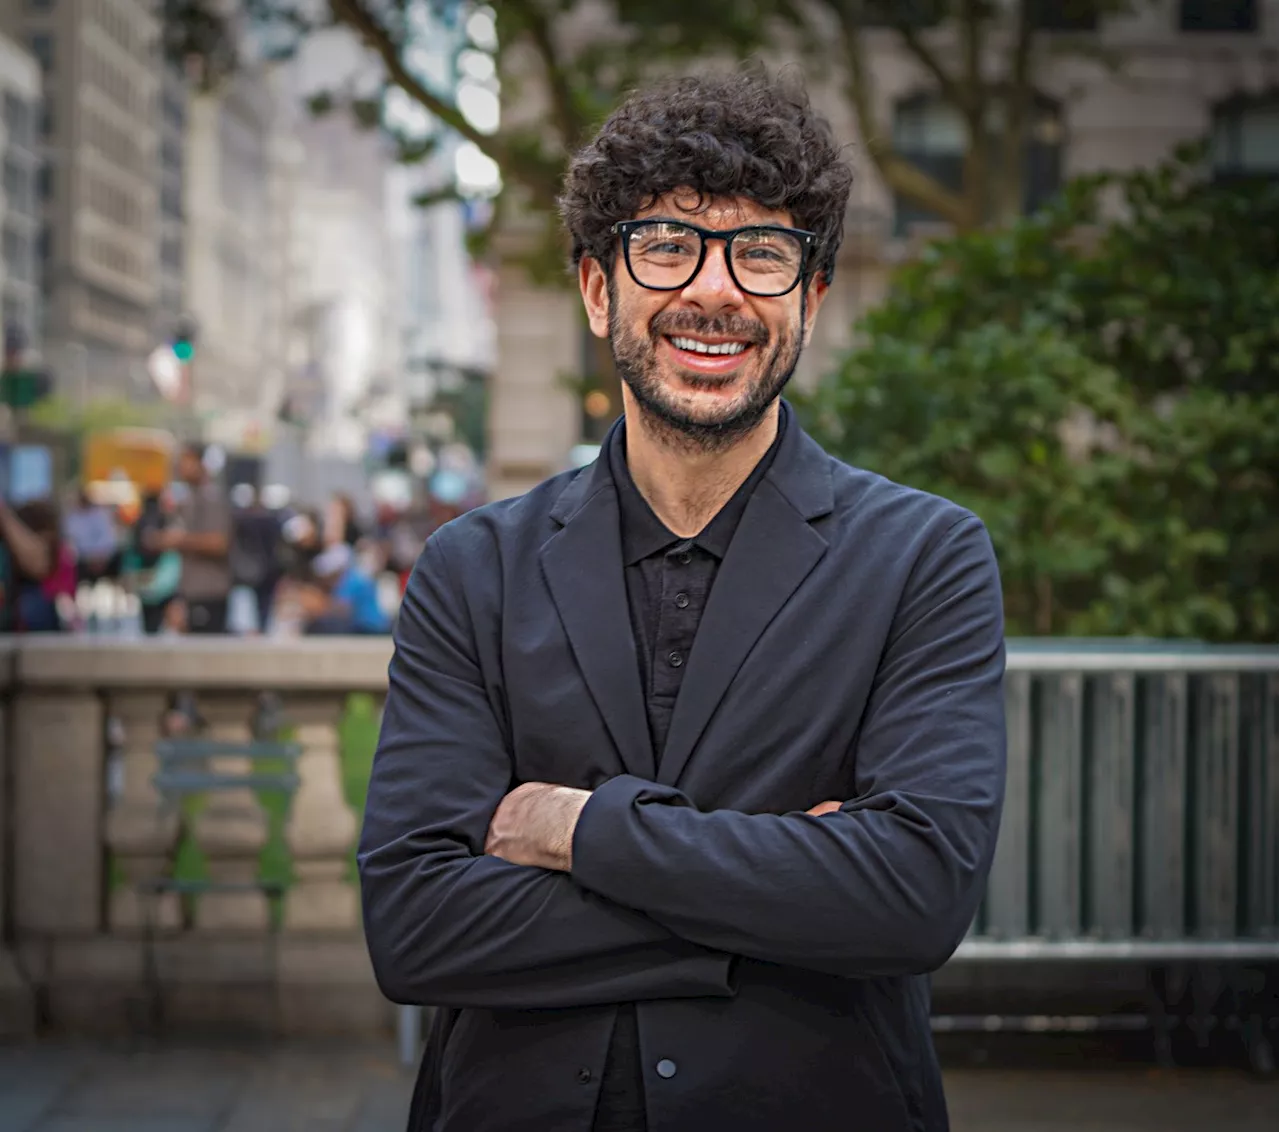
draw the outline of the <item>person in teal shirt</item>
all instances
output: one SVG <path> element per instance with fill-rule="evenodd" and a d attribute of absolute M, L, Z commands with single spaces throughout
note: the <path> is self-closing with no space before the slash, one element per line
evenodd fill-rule
<path fill-rule="evenodd" d="M 149 532 L 163 529 L 168 523 L 163 496 L 154 493 L 144 499 L 141 513 L 132 533 L 131 544 L 125 552 L 122 565 L 125 576 L 132 580 L 133 587 L 140 601 L 144 633 L 151 635 L 158 633 L 164 624 L 166 610 L 177 593 L 182 571 L 182 560 L 180 552 L 173 550 L 156 553 L 145 550 L 145 540 Z"/>

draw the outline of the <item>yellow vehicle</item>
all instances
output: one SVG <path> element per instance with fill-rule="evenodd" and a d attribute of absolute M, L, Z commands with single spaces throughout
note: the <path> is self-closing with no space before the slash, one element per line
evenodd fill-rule
<path fill-rule="evenodd" d="M 121 507 L 136 505 L 139 499 L 162 491 L 170 483 L 177 446 L 176 438 L 166 430 L 150 428 L 116 428 L 88 435 L 82 444 L 81 482 L 90 498 L 99 503 Z"/>

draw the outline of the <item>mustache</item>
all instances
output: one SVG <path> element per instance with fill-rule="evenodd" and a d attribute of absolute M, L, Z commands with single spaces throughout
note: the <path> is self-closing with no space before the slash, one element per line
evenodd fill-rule
<path fill-rule="evenodd" d="M 709 336 L 732 337 L 753 344 L 765 344 L 769 337 L 768 330 L 763 324 L 755 320 L 735 315 L 711 317 L 703 316 L 694 311 L 661 311 L 651 320 L 650 327 L 653 336 L 669 336 L 682 333 L 701 333 Z"/>

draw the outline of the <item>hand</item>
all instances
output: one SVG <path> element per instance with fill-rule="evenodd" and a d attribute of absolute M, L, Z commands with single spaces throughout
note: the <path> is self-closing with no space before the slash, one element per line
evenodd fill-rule
<path fill-rule="evenodd" d="M 158 553 L 179 549 L 183 538 L 182 532 L 174 529 L 165 529 L 149 531 L 145 537 L 146 549 L 151 553 Z"/>
<path fill-rule="evenodd" d="M 819 816 L 839 811 L 842 805 L 841 801 L 828 800 L 816 805 L 805 812 L 810 815 Z"/>
<path fill-rule="evenodd" d="M 485 843 L 485 853 L 512 863 L 565 872 L 571 871 L 573 836 L 579 816 L 591 792 L 546 783 L 532 782 L 520 785 L 502 799 L 491 821 Z"/>

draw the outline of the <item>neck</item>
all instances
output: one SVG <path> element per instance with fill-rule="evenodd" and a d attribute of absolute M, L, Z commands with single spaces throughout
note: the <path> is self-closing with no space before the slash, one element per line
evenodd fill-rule
<path fill-rule="evenodd" d="M 758 426 L 727 448 L 709 451 L 686 443 L 650 426 L 640 412 L 627 412 L 627 465 L 636 487 L 657 516 L 674 534 L 686 539 L 700 533 L 748 477 L 777 437 L 779 410 L 776 400 Z"/>

